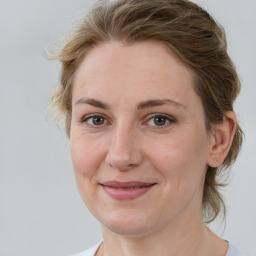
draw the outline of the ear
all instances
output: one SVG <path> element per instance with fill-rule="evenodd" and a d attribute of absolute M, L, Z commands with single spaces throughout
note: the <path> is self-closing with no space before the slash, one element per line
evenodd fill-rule
<path fill-rule="evenodd" d="M 228 153 L 231 146 L 236 129 L 236 117 L 234 112 L 233 111 L 229 111 L 225 113 L 225 114 L 222 122 L 213 126 L 213 132 L 211 140 L 211 146 L 207 161 L 208 166 L 213 167 L 217 167 L 221 165 Z"/>

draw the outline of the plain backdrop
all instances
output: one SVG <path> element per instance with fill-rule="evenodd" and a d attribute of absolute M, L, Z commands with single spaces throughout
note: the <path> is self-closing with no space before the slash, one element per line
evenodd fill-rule
<path fill-rule="evenodd" d="M 54 122 L 46 119 L 46 110 L 49 103 L 49 97 L 58 83 L 59 62 L 47 60 L 44 55 L 45 50 L 50 48 L 81 18 L 94 1 L 75 0 L 0 0 L 0 163 L 0 256 L 67 256 L 71 254 L 88 248 L 101 239 L 100 226 L 96 220 L 92 217 L 84 205 L 76 189 L 69 149 L 69 143 L 63 130 L 56 127 Z M 256 169 L 255 165 L 256 123 L 256 49 L 256 0 L 198 0 L 197 2 L 206 8 L 224 27 L 227 33 L 229 53 L 236 65 L 242 84 L 242 91 L 235 105 L 236 112 L 246 135 L 242 152 L 231 172 L 230 183 L 224 190 L 228 211 L 225 229 L 219 221 L 210 226 L 219 235 L 233 243 L 248 255 L 256 255 Z"/>

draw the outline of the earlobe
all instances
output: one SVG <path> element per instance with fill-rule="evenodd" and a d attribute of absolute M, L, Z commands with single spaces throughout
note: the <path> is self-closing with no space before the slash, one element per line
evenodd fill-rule
<path fill-rule="evenodd" d="M 214 131 L 212 137 L 212 141 L 210 150 L 207 161 L 208 166 L 213 167 L 217 167 L 221 165 L 228 153 L 231 146 L 236 129 L 236 117 L 234 112 L 233 111 L 230 111 L 226 112 L 222 122 L 218 124 L 214 125 Z"/>

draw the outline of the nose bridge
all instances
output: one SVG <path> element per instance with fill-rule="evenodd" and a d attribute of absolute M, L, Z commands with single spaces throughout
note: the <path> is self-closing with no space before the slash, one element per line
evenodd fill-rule
<path fill-rule="evenodd" d="M 137 165 L 141 163 L 142 157 L 139 147 L 138 142 L 136 139 L 137 135 L 135 128 L 128 125 L 124 122 L 120 122 L 113 130 L 112 133 L 108 152 L 106 158 L 106 162 L 112 167 L 119 170 L 128 169 Z"/>
<path fill-rule="evenodd" d="M 121 124 L 117 126 L 113 134 L 111 142 L 111 146 L 115 149 L 120 149 L 120 150 L 125 152 L 126 150 L 128 153 L 128 150 L 132 143 L 131 143 L 134 136 L 133 137 L 133 132 L 131 127 L 130 129 L 127 125 L 123 124 Z"/>

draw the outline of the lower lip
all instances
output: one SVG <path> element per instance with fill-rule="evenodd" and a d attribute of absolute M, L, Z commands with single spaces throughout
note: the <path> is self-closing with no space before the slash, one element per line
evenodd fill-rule
<path fill-rule="evenodd" d="M 106 186 L 102 186 L 106 193 L 112 198 L 118 200 L 132 200 L 137 198 L 143 195 L 149 191 L 150 190 L 151 190 L 154 185 L 153 183 L 152 185 L 143 187 L 129 188 L 117 188 Z"/>

